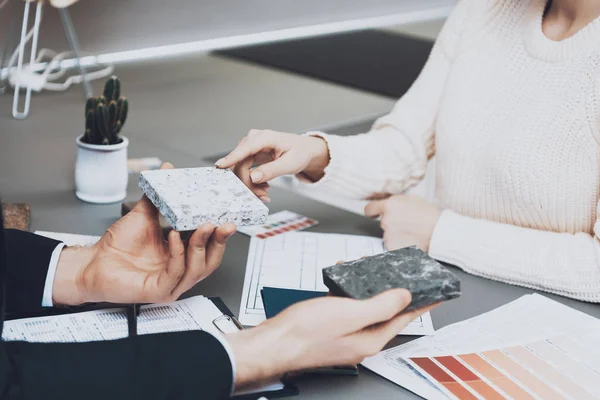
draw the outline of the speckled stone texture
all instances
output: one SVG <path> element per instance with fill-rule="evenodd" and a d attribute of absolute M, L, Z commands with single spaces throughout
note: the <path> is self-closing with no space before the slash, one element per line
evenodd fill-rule
<path fill-rule="evenodd" d="M 194 230 L 204 223 L 211 223 L 218 226 L 228 222 L 234 223 L 238 226 L 255 225 L 264 223 L 268 215 L 268 208 L 229 170 L 210 168 L 186 168 L 180 169 L 145 171 L 140 174 L 139 186 L 175 230 L 180 231 Z"/>
<path fill-rule="evenodd" d="M 359 299 L 365 299 L 393 288 L 406 288 L 412 293 L 412 301 L 405 311 L 421 308 L 425 306 L 459 297 L 461 293 L 460 281 L 454 274 L 416 247 L 409 247 L 325 268 L 323 272 L 324 283 L 334 295 L 343 296 Z"/>
<path fill-rule="evenodd" d="M 7 204 L 2 204 L 2 210 L 4 218 L 4 228 L 11 229 L 16 229 L 24 231 L 28 231 L 30 226 L 31 212 L 29 204 Z"/>

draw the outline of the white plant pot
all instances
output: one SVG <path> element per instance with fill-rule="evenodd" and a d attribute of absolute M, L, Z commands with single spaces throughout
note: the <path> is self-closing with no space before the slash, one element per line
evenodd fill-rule
<path fill-rule="evenodd" d="M 128 156 L 127 150 L 129 142 L 124 136 L 121 143 L 113 145 L 95 145 L 82 142 L 82 135 L 76 139 L 77 147 L 77 157 L 75 169 L 75 176 L 76 196 L 86 202 L 100 204 L 115 203 L 125 199 L 128 180 L 128 168 L 127 164 Z"/>

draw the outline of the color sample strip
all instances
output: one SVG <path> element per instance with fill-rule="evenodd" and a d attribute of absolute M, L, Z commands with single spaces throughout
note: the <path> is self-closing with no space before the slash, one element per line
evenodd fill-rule
<path fill-rule="evenodd" d="M 560 400 L 567 399 L 554 389 L 538 378 L 510 358 L 500 350 L 491 350 L 493 351 L 482 352 L 483 356 L 502 369 L 511 376 L 532 392 L 544 399 Z"/>
<path fill-rule="evenodd" d="M 526 365 L 547 381 L 552 383 L 555 387 L 567 395 L 579 400 L 592 400 L 596 398 L 576 383 L 561 373 L 554 367 L 543 360 L 526 348 L 522 346 L 507 348 L 505 351 L 516 359 L 522 364 Z"/>
<path fill-rule="evenodd" d="M 428 358 L 420 358 L 411 358 L 412 361 L 456 397 L 461 400 L 479 400 L 475 396 L 442 369 L 432 360 Z"/>
<path fill-rule="evenodd" d="M 481 375 L 506 394 L 514 399 L 525 400 L 535 400 L 535 398 L 501 372 L 487 362 L 477 354 L 466 354 L 458 356 L 464 363 Z"/>
<path fill-rule="evenodd" d="M 563 352 L 572 356 L 584 364 L 595 373 L 600 375 L 600 348 L 596 349 L 585 348 L 572 339 L 566 336 L 560 336 L 549 340 L 553 345 L 559 348 Z M 587 386 L 600 398 L 600 385 L 596 384 L 592 386 Z M 600 377 L 596 380 L 600 382 Z M 578 381 L 576 376 L 574 380 Z"/>
<path fill-rule="evenodd" d="M 528 345 L 531 350 L 546 360 L 564 370 L 568 370 L 578 382 L 586 386 L 591 385 L 594 387 L 600 380 L 600 376 L 579 363 L 546 341 L 542 341 Z"/>
<path fill-rule="evenodd" d="M 267 221 L 262 225 L 248 226 L 238 227 L 237 231 L 246 235 L 263 239 L 291 231 L 302 230 L 317 225 L 318 221 L 296 213 L 286 210 L 271 214 L 267 217 Z"/>
<path fill-rule="evenodd" d="M 263 239 L 281 234 L 292 231 L 307 229 L 308 228 L 318 224 L 318 222 L 312 219 L 298 215 L 298 217 L 284 221 L 279 222 L 268 225 L 263 226 L 263 228 L 268 230 L 256 235 L 257 238 Z"/>
<path fill-rule="evenodd" d="M 441 364 L 459 379 L 487 400 L 502 400 L 506 398 L 500 394 L 479 377 L 466 367 L 459 361 L 455 358 L 451 356 L 441 356 L 434 359 Z"/>

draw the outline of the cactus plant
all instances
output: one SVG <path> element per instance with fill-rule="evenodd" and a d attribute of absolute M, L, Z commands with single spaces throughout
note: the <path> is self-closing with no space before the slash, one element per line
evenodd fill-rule
<path fill-rule="evenodd" d="M 115 75 L 107 80 L 104 87 L 103 95 L 96 98 L 88 98 L 85 107 L 85 130 L 82 141 L 86 143 L 100 145 L 110 145 L 120 143 L 122 140 L 119 135 L 128 115 L 128 102 L 126 98 L 121 96 L 121 84 L 119 79 Z"/>

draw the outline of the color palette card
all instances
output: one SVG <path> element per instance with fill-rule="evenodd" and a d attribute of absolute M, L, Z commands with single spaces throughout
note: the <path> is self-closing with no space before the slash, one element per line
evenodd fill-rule
<path fill-rule="evenodd" d="M 591 354 L 590 349 L 564 336 L 518 346 L 469 354 L 429 357 L 413 357 L 406 360 L 418 371 L 450 398 L 462 400 L 494 399 L 566 399 L 600 399 L 600 362 L 597 354 Z"/>
<path fill-rule="evenodd" d="M 239 232 L 249 236 L 254 236 L 260 239 L 264 239 L 293 231 L 299 231 L 309 228 L 318 224 L 318 221 L 287 210 L 269 215 L 264 225 L 246 226 L 237 228 Z"/>

